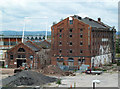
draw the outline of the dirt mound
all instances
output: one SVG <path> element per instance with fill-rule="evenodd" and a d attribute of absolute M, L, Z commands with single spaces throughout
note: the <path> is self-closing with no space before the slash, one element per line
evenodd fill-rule
<path fill-rule="evenodd" d="M 43 68 L 43 73 L 46 74 L 61 75 L 64 75 L 64 71 L 62 70 L 57 66 L 53 65 L 48 65 L 50 66 L 45 66 L 47 67 Z"/>
<path fill-rule="evenodd" d="M 28 86 L 33 85 L 37 85 L 35 86 L 40 85 L 47 83 L 53 82 L 56 81 L 56 78 L 54 78 L 42 75 L 43 74 L 31 71 L 26 71 L 28 70 L 24 71 L 23 71 L 12 76 L 6 78 L 2 80 L 3 86 L 13 87 L 23 85 L 30 85 Z"/>

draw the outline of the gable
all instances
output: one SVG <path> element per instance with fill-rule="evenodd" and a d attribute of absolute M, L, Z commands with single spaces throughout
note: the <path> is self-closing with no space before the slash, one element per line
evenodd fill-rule
<path fill-rule="evenodd" d="M 25 52 L 30 52 L 34 53 L 34 51 L 22 43 L 19 43 L 19 44 L 15 46 L 9 50 L 7 51 L 10 52 L 14 52 L 14 53 L 18 52 L 19 47 L 20 48 L 22 48 L 26 51 Z M 28 50 L 29 50 L 30 51 L 28 51 Z"/>

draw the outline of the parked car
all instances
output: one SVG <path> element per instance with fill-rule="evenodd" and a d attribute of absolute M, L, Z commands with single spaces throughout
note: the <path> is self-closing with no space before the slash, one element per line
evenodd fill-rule
<path fill-rule="evenodd" d="M 91 69 L 89 69 L 84 72 L 87 74 L 94 74 L 94 75 L 98 74 L 99 75 L 103 73 L 102 71 L 94 71 Z"/>

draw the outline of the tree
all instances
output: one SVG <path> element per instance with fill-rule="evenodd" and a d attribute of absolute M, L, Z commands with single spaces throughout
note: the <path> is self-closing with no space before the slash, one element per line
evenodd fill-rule
<path fill-rule="evenodd" d="M 116 39 L 116 53 L 120 53 L 120 39 L 118 39 L 120 38 Z"/>

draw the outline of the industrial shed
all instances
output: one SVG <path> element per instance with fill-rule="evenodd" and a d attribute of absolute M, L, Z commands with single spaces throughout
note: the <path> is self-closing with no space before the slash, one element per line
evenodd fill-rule
<path fill-rule="evenodd" d="M 28 66 L 32 68 L 41 68 L 43 66 L 50 64 L 50 59 L 48 58 L 49 56 L 49 49 L 48 51 L 43 49 L 32 42 L 31 41 L 27 41 L 23 43 L 20 43 L 9 50 L 8 50 L 6 54 L 5 65 L 9 67 L 10 68 L 18 68 L 22 66 L 22 63 L 26 63 L 27 65 Z"/>

